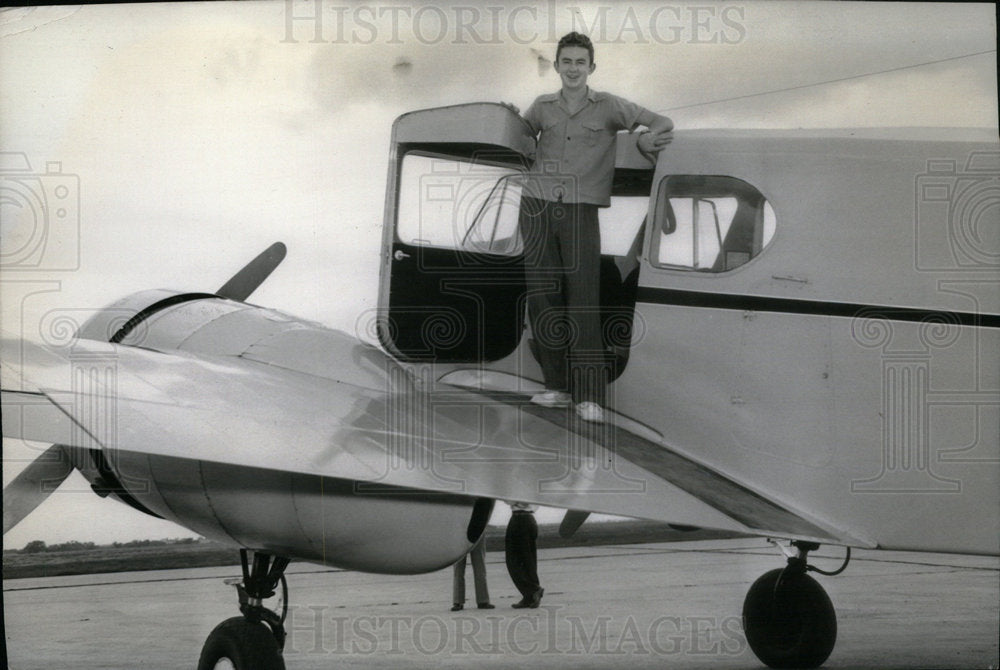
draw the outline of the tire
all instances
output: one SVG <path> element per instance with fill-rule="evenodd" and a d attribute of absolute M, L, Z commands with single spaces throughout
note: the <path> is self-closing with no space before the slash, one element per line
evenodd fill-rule
<path fill-rule="evenodd" d="M 228 619 L 219 624 L 209 635 L 203 647 L 199 661 L 198 670 L 214 670 L 220 661 L 227 659 L 236 670 L 285 670 L 285 665 L 274 637 L 267 625 L 262 623 L 251 623 L 241 616 Z"/>
<path fill-rule="evenodd" d="M 835 611 L 829 597 L 817 581 L 807 574 L 786 574 L 777 592 L 775 586 L 783 570 L 776 569 L 761 576 L 749 590 L 743 606 L 743 623 L 745 635 L 752 650 L 761 661 L 771 668 L 814 668 L 820 666 L 829 656 L 835 645 L 837 628 Z"/>

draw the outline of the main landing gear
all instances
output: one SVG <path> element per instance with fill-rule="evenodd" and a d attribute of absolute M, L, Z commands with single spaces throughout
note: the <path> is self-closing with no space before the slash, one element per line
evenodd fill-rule
<path fill-rule="evenodd" d="M 819 583 L 805 572 L 814 571 L 828 575 L 837 575 L 845 569 L 850 559 L 850 547 L 844 563 L 837 571 L 825 572 L 806 563 L 807 553 L 820 547 L 817 543 L 797 541 L 791 543 L 797 552 L 788 556 L 787 567 L 767 572 L 752 585 L 746 597 L 743 608 L 743 625 L 746 638 L 752 650 L 761 661 L 771 668 L 814 668 L 820 666 L 828 657 L 834 648 L 837 630 L 836 615 L 830 599 Z"/>
<path fill-rule="evenodd" d="M 234 668 L 238 670 L 286 670 L 282 655 L 286 634 L 283 623 L 287 614 L 287 584 L 283 573 L 290 560 L 282 557 L 273 557 L 264 553 L 254 552 L 252 566 L 248 565 L 248 551 L 240 549 L 243 574 L 242 582 L 236 584 L 242 616 L 230 618 L 222 622 L 211 632 L 202 649 L 197 670 L 217 670 L 221 668 Z M 263 601 L 275 595 L 279 582 L 282 590 L 281 614 L 264 606 Z"/>

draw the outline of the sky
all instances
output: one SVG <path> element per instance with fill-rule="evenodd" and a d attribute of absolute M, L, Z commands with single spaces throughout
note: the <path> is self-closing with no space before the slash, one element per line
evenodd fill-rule
<path fill-rule="evenodd" d="M 992 4 L 807 2 L 637 3 L 490 2 L 489 8 L 470 2 L 336 4 L 307 2 L 197 3 L 8 8 L 0 13 L 0 325 L 5 332 L 45 342 L 65 320 L 76 323 L 123 295 L 150 287 L 213 292 L 251 258 L 278 239 L 290 250 L 281 268 L 254 294 L 252 301 L 350 332 L 377 300 L 382 214 L 392 120 L 409 110 L 474 101 L 506 101 L 525 109 L 535 96 L 558 89 L 558 78 L 549 65 L 558 36 L 575 28 L 595 39 L 597 68 L 589 83 L 671 117 L 679 128 L 795 128 L 914 126 L 997 127 L 996 22 Z M 4 538 L 4 547 L 20 547 L 30 540 L 105 542 L 193 535 L 92 494 L 82 478 L 73 478 Z M 70 188 L 71 208 L 42 231 L 13 199 L 11 176 L 38 175 L 36 189 Z M 4 439 L 3 465 L 5 485 L 43 446 Z"/>

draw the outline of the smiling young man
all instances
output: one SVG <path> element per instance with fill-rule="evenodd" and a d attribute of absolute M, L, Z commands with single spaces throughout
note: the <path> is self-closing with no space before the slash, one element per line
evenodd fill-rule
<path fill-rule="evenodd" d="M 617 132 L 647 126 L 637 143 L 645 154 L 654 154 L 669 143 L 673 121 L 617 96 L 590 89 L 587 79 L 595 70 L 593 43 L 587 36 L 572 31 L 559 40 L 554 67 L 562 82 L 561 91 L 538 97 L 523 115 L 538 140 L 533 167 L 523 190 L 519 223 L 525 250 L 529 314 L 546 388 L 531 400 L 543 406 L 575 406 L 577 414 L 586 421 L 603 421 L 608 371 L 600 321 L 600 234 L 597 209 L 609 206 L 615 161 Z"/>

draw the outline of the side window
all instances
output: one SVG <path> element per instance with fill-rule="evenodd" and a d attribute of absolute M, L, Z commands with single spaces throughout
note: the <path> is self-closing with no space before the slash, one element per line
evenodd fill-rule
<path fill-rule="evenodd" d="M 654 212 L 655 228 L 649 257 L 656 266 L 705 272 L 727 272 L 747 263 L 769 244 L 774 235 L 776 223 L 773 208 L 757 189 L 742 180 L 726 176 L 673 175 L 663 178 L 658 187 Z"/>
<path fill-rule="evenodd" d="M 397 223 L 397 235 L 400 241 L 409 245 L 434 247 L 503 255 L 517 255 L 522 249 L 517 225 L 521 188 L 518 170 L 470 161 L 411 153 L 404 157 L 401 168 Z"/>

